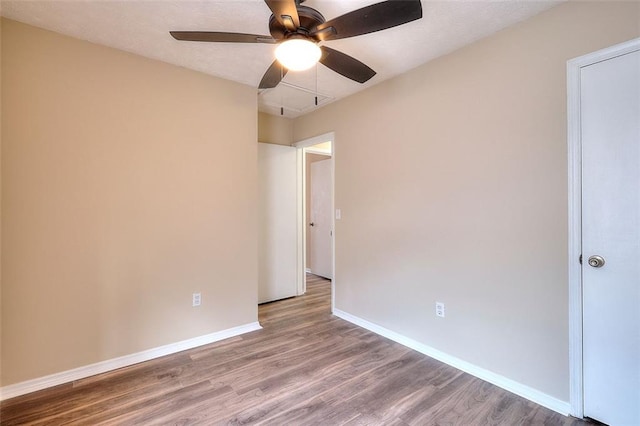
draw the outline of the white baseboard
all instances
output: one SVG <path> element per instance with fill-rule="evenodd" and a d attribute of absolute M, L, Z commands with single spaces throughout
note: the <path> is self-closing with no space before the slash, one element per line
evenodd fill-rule
<path fill-rule="evenodd" d="M 495 385 L 563 415 L 568 416 L 571 410 L 569 402 L 563 401 L 532 388 L 480 367 L 452 356 L 402 335 L 373 323 L 343 311 L 335 309 L 333 314 L 343 319 L 419 352 Z"/>
<path fill-rule="evenodd" d="M 260 329 L 262 328 L 258 322 L 254 322 L 213 333 L 189 339 L 112 359 L 54 374 L 6 386 L 0 388 L 0 401 L 77 380 L 135 364 L 197 347 Z"/>
<path fill-rule="evenodd" d="M 310 268 L 305 268 L 305 273 L 311 273 L 312 272 Z"/>

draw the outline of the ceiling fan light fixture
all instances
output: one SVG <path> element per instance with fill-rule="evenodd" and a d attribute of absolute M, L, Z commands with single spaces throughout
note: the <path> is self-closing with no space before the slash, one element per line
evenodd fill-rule
<path fill-rule="evenodd" d="M 286 68 L 293 71 L 301 71 L 309 69 L 317 63 L 321 56 L 321 51 L 318 45 L 312 41 L 306 39 L 297 38 L 284 41 L 275 49 L 275 55 L 278 61 Z"/>

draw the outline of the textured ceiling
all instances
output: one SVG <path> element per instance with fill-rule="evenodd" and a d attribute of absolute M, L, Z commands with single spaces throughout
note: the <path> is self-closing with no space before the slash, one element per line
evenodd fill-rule
<path fill-rule="evenodd" d="M 112 47 L 256 87 L 274 58 L 274 45 L 184 42 L 174 40 L 169 34 L 170 30 L 220 31 L 269 34 L 267 23 L 271 12 L 263 0 L 208 0 L 200 1 L 180 0 L 112 1 L 74 0 L 68 1 L 2 0 L 1 13 L 5 17 L 95 43 Z M 261 91 L 258 96 L 259 110 L 278 115 L 282 105 L 286 117 L 296 117 L 317 108 L 314 101 L 315 93 L 319 93 L 319 107 L 395 76 L 559 4 L 561 1 L 484 0 L 466 1 L 455 0 L 439 1 L 422 0 L 424 18 L 401 26 L 363 36 L 327 42 L 328 46 L 353 56 L 376 70 L 377 75 L 365 84 L 356 83 L 337 74 L 321 65 L 304 72 L 289 72 L 278 88 Z M 304 4 L 320 11 L 327 20 L 348 12 L 378 2 L 369 0 L 308 0 Z"/>

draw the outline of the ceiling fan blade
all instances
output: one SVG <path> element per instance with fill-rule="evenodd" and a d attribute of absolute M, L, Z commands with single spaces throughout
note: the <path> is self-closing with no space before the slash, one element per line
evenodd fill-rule
<path fill-rule="evenodd" d="M 400 25 L 422 18 L 422 8 L 420 0 L 389 0 L 358 9 L 318 25 L 310 34 L 322 40 L 333 40 L 356 36 L 374 32 Z M 333 30 L 329 29 L 333 26 Z"/>
<path fill-rule="evenodd" d="M 288 70 L 284 67 L 276 60 L 270 65 L 270 66 L 267 70 L 263 76 L 261 81 L 259 85 L 259 89 L 267 89 L 276 87 L 284 77 L 287 73 Z"/>
<path fill-rule="evenodd" d="M 277 41 L 270 36 L 239 33 L 217 32 L 185 31 L 171 31 L 170 33 L 176 40 L 185 41 L 216 42 L 245 43 L 276 43 Z"/>
<path fill-rule="evenodd" d="M 343 53 L 325 46 L 321 46 L 322 55 L 319 62 L 336 72 L 350 79 L 360 83 L 364 83 L 373 77 L 376 73 L 375 71 L 363 63 L 352 57 Z"/>
<path fill-rule="evenodd" d="M 300 21 L 295 0 L 265 0 L 265 2 L 272 12 L 278 22 L 290 31 L 295 31 L 300 25 Z"/>

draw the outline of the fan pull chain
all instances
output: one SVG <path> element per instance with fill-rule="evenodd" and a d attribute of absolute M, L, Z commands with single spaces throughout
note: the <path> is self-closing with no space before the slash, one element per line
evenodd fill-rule
<path fill-rule="evenodd" d="M 315 71 L 315 106 L 319 105 L 318 104 L 318 65 L 316 62 Z"/>
<path fill-rule="evenodd" d="M 282 117 L 284 115 L 283 98 L 282 91 L 281 93 L 281 104 L 280 113 Z M 281 80 L 284 78 L 283 70 L 283 66 L 281 64 L 280 68 Z"/>

